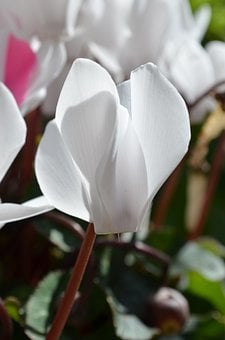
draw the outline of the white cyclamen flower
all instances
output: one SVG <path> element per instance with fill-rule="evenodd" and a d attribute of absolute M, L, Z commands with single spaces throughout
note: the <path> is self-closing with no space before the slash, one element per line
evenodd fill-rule
<path fill-rule="evenodd" d="M 2 180 L 10 166 L 25 142 L 26 134 L 26 126 L 13 96 L 7 88 L 0 82 L 0 101 L 1 105 L 0 110 L 0 181 Z M 41 196 L 21 204 L 5 203 L 0 203 L 0 223 L 10 222 L 41 214 L 52 209 L 52 208 L 44 197 Z"/>
<path fill-rule="evenodd" d="M 49 123 L 40 143 L 36 157 L 35 166 L 37 178 L 42 191 L 50 203 L 58 209 L 68 214 L 94 223 L 96 233 L 116 233 L 138 231 L 142 225 L 148 222 L 149 213 L 152 200 L 158 189 L 183 157 L 187 150 L 190 137 L 190 127 L 188 113 L 183 100 L 174 87 L 160 74 L 155 66 L 151 64 L 143 65 L 131 73 L 130 81 L 121 84 L 117 89 L 109 74 L 101 66 L 94 62 L 86 59 L 77 59 L 74 63 L 63 86 L 57 106 L 55 119 Z"/>

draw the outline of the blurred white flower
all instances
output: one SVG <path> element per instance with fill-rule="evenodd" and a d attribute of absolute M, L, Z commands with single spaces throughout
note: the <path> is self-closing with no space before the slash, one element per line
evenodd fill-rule
<path fill-rule="evenodd" d="M 168 42 L 160 59 L 159 64 L 160 69 L 170 80 L 183 95 L 187 102 L 191 103 L 202 93 L 210 87 L 214 82 L 214 69 L 210 57 L 203 47 L 195 40 L 189 36 L 185 36 L 178 40 Z"/>
<path fill-rule="evenodd" d="M 215 78 L 215 82 L 218 83 L 222 81 L 225 81 L 225 43 L 221 41 L 212 41 L 208 43 L 207 43 L 205 47 L 208 54 L 211 60 L 213 66 Z M 218 89 L 221 91 L 225 91 L 225 84 Z"/>
<path fill-rule="evenodd" d="M 57 101 L 60 91 L 69 69 L 76 58 L 80 57 L 84 57 L 96 60 L 109 71 L 117 83 L 122 81 L 128 78 L 131 71 L 140 65 L 149 62 L 153 62 L 157 64 L 163 51 L 167 41 L 177 39 L 181 35 L 187 34 L 195 39 L 201 39 L 206 31 L 210 18 L 210 7 L 206 5 L 202 6 L 198 11 L 195 16 L 192 13 L 188 0 L 113 0 L 84 0 L 77 18 L 76 27 L 74 38 L 67 42 L 66 45 L 68 56 L 67 64 L 62 74 L 50 86 L 48 92 L 48 96 L 42 108 L 45 113 L 52 114 L 55 110 Z"/>
<path fill-rule="evenodd" d="M 36 174 L 41 190 L 51 204 L 63 212 L 94 223 L 96 233 L 117 233 L 133 231 L 137 231 L 148 222 L 151 202 L 158 189 L 180 161 L 187 150 L 190 136 L 189 116 L 185 105 L 181 97 L 173 86 L 161 75 L 153 64 L 147 64 L 140 67 L 131 73 L 130 81 L 121 84 L 117 89 L 109 74 L 101 66 L 94 62 L 86 59 L 77 59 L 74 63 L 63 86 L 57 106 L 55 119 L 49 123 L 43 136 L 37 152 L 35 164 Z"/>
<path fill-rule="evenodd" d="M 68 38 L 74 34 L 76 18 L 81 6 L 82 0 L 37 0 L 28 0 L 30 1 L 22 0 L 0 0 L 0 27 L 9 31 L 20 38 L 29 40 L 34 37 L 38 37 L 41 41 L 46 40 L 55 40 L 57 41 L 63 39 Z"/>
<path fill-rule="evenodd" d="M 9 34 L 4 31 L 0 31 L 0 79 L 12 92 L 23 114 L 28 112 L 38 106 L 45 96 L 46 92 L 46 88 L 50 83 L 59 73 L 62 69 L 66 60 L 66 54 L 64 46 L 60 43 L 54 44 L 51 42 L 44 42 L 34 50 L 28 42 L 17 38 Z"/>
<path fill-rule="evenodd" d="M 210 16 L 210 11 L 205 7 L 199 10 L 198 21 L 193 15 L 188 0 L 138 0 L 133 0 L 127 23 L 130 34 L 117 55 L 117 62 L 123 74 L 123 78 L 127 78 L 132 69 L 143 63 L 152 62 L 157 64 L 167 42 L 171 40 L 173 41 L 186 34 L 196 38 L 200 38 L 204 35 Z M 107 63 L 107 59 L 100 59 L 103 65 L 111 71 L 110 67 Z M 113 74 L 117 80 L 121 75 Z"/>
<path fill-rule="evenodd" d="M 225 42 L 212 41 L 204 48 L 194 39 L 189 36 L 184 37 L 179 40 L 168 42 L 159 61 L 159 65 L 160 69 L 176 87 L 181 93 L 187 102 L 191 104 L 206 91 L 221 81 L 225 81 Z M 207 95 L 195 108 L 190 115 L 193 123 L 200 122 L 208 112 L 212 111 L 215 107 L 215 100 L 211 97 Z M 224 91 L 225 87 L 224 85 L 216 89 L 219 91 Z"/>
<path fill-rule="evenodd" d="M 75 57 L 88 57 L 99 61 L 113 76 L 117 82 L 128 78 L 131 70 L 142 64 L 149 62 L 157 63 L 167 41 L 171 39 L 175 39 L 180 35 L 187 33 L 198 40 L 202 38 L 206 30 L 211 16 L 210 7 L 206 5 L 201 7 L 196 14 L 196 16 L 193 15 L 188 0 L 128 0 L 124 1 L 96 0 L 86 0 L 80 12 L 77 23 L 79 33 L 69 44 L 69 54 Z"/>
<path fill-rule="evenodd" d="M 50 84 L 61 72 L 66 62 L 66 50 L 64 45 L 64 41 L 70 39 L 74 35 L 75 31 L 77 16 L 80 10 L 83 0 L 50 0 L 46 1 L 42 0 L 39 1 L 33 0 L 28 1 L 24 0 L 12 1 L 14 0 L 0 0 L 0 33 L 2 41 L 12 40 L 12 35 L 17 43 L 16 47 L 11 44 L 5 43 L 6 48 L 10 45 L 11 54 L 10 67 L 13 71 L 17 67 L 19 74 L 13 76 L 14 78 L 14 84 L 16 76 L 21 86 L 21 77 L 27 78 L 27 70 L 30 66 L 30 63 L 26 64 L 28 60 L 28 55 L 24 60 L 24 50 L 31 49 L 30 56 L 33 51 L 36 60 L 35 65 L 32 70 L 32 76 L 29 80 L 26 85 L 26 91 L 24 91 L 24 86 L 18 91 L 23 92 L 23 97 L 16 101 L 20 104 L 21 111 L 25 113 L 35 108 L 42 102 L 46 95 L 46 89 Z M 4 49 L 1 49 L 1 65 L 3 62 L 3 55 L 8 54 Z M 15 97 L 18 99 L 17 92 Z M 11 87 L 13 94 L 15 92 Z M 25 70 L 25 76 L 23 75 Z"/>
<path fill-rule="evenodd" d="M 7 88 L 0 82 L 0 103 L 1 101 L 0 115 L 0 181 L 2 180 L 10 166 L 25 142 L 26 134 L 26 126 L 13 96 Z M 4 223 L 22 219 L 40 214 L 53 209 L 52 206 L 48 204 L 47 200 L 42 196 L 41 196 L 22 204 L 4 203 L 0 203 L 0 224 Z"/>

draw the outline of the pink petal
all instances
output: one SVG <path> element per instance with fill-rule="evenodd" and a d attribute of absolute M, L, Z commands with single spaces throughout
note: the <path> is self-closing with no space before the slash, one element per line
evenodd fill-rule
<path fill-rule="evenodd" d="M 8 40 L 8 44 L 7 51 L 5 67 L 5 73 L 3 81 L 7 87 L 11 90 L 19 106 L 25 98 L 26 92 L 27 92 L 36 69 L 37 64 L 37 60 L 36 56 L 30 47 L 28 43 L 22 40 L 17 39 L 11 35 Z"/>

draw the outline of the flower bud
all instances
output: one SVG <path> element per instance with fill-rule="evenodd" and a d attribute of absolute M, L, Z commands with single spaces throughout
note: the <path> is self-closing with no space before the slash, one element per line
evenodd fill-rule
<path fill-rule="evenodd" d="M 149 326 L 159 328 L 163 335 L 170 335 L 178 333 L 182 330 L 189 316 L 189 308 L 188 303 L 184 296 L 179 292 L 171 288 L 167 287 L 162 287 L 153 295 L 148 299 L 145 308 L 143 316 L 143 321 Z"/>

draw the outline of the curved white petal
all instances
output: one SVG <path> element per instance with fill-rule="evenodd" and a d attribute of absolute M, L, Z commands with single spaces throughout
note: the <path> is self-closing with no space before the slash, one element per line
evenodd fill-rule
<path fill-rule="evenodd" d="M 177 17 L 177 15 L 172 18 L 170 9 L 171 5 L 169 1 L 161 0 L 144 0 L 142 1 L 133 1 L 132 8 L 129 15 L 128 26 L 131 32 L 130 36 L 122 47 L 119 56 L 122 68 L 124 72 L 124 79 L 128 78 L 130 71 L 140 65 L 151 61 L 156 63 L 163 48 L 171 27 L 171 20 Z"/>
<path fill-rule="evenodd" d="M 41 44 L 40 48 L 37 52 L 37 59 L 38 63 L 37 68 L 34 79 L 30 86 L 25 99 L 22 106 L 21 110 L 25 113 L 33 109 L 40 104 L 43 100 L 46 94 L 46 89 L 50 84 L 59 74 L 62 70 L 66 62 L 66 52 L 64 44 L 60 43 L 56 43 L 49 41 Z"/>
<path fill-rule="evenodd" d="M 59 127 L 60 127 L 61 121 L 68 108 L 75 106 L 81 103 L 90 98 L 96 94 L 103 91 L 110 92 L 119 104 L 119 99 L 116 87 L 110 76 L 105 69 L 96 63 L 90 60 L 81 58 L 76 60 L 73 64 L 69 73 L 66 79 L 59 98 L 56 110 L 56 120 Z"/>
<path fill-rule="evenodd" d="M 62 71 L 58 76 L 50 85 L 47 90 L 47 94 L 44 101 L 43 100 L 42 109 L 43 114 L 48 115 L 46 116 L 51 116 L 55 115 L 56 107 L 59 96 L 63 85 L 71 66 L 71 65 L 68 61 Z"/>
<path fill-rule="evenodd" d="M 5 223 L 17 221 L 36 216 L 44 213 L 54 209 L 54 207 L 48 203 L 48 201 L 42 196 L 41 196 L 34 199 L 28 201 L 21 204 L 9 203 L 1 203 L 0 206 L 0 223 Z M 3 226 L 2 224 L 1 227 Z"/>
<path fill-rule="evenodd" d="M 72 156 L 74 161 L 91 186 L 94 185 L 95 181 L 96 170 L 101 160 L 112 141 L 115 137 L 117 118 L 117 106 L 114 99 L 110 93 L 102 92 L 80 104 L 72 108 L 68 109 L 62 120 L 61 129 L 62 136 L 65 143 Z"/>
<path fill-rule="evenodd" d="M 213 64 L 215 74 L 215 78 L 216 82 L 218 82 L 224 80 L 225 82 L 225 43 L 221 41 L 211 41 L 206 45 L 206 49 L 208 53 Z"/>
<path fill-rule="evenodd" d="M 98 207 L 92 209 L 95 223 L 95 229 L 96 233 L 112 233 L 133 232 L 138 230 L 141 225 L 143 211 L 148 199 L 148 182 L 144 155 L 128 114 L 125 109 L 121 107 L 120 114 L 127 114 L 127 124 L 125 133 L 119 145 L 117 153 L 113 158 L 106 157 L 99 166 L 96 179 L 100 196 L 107 214 L 103 215 L 104 211 L 99 214 Z"/>
<path fill-rule="evenodd" d="M 53 121 L 48 124 L 37 151 L 35 162 L 35 170 L 38 182 L 43 193 L 49 202 L 58 209 L 73 216 L 89 221 L 90 217 L 88 206 L 88 194 L 86 189 L 85 180 L 73 161 L 72 158 L 63 141 L 55 121 Z"/>
<path fill-rule="evenodd" d="M 131 96 L 132 120 L 138 136 L 144 155 L 146 163 L 148 178 L 148 182 L 149 196 L 153 196 L 168 176 L 181 160 L 186 152 L 188 147 L 190 136 L 190 129 L 189 116 L 184 101 L 169 81 L 159 73 L 158 69 L 152 64 L 145 64 L 131 73 Z"/>
<path fill-rule="evenodd" d="M 120 103 L 128 110 L 129 114 L 131 114 L 131 95 L 130 80 L 127 80 L 118 85 L 117 87 L 120 99 Z"/>
<path fill-rule="evenodd" d="M 13 96 L 9 90 L 0 82 L 0 100 L 1 104 L 0 109 L 0 182 L 8 169 L 21 148 L 25 142 L 26 134 L 26 126 Z"/>
<path fill-rule="evenodd" d="M 202 40 L 207 30 L 208 26 L 210 22 L 211 16 L 211 9 L 210 5 L 206 4 L 204 5 L 203 5 L 196 11 L 194 15 L 195 23 L 195 30 L 194 34 L 196 38 L 200 41 Z"/>

